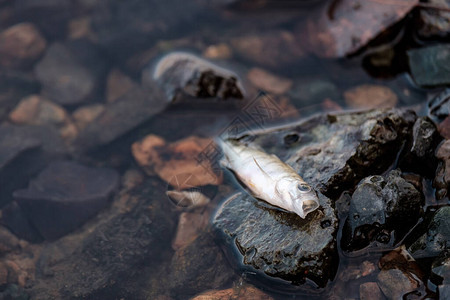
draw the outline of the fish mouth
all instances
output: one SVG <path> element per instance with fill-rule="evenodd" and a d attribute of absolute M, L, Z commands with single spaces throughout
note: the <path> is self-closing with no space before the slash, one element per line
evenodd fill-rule
<path fill-rule="evenodd" d="M 303 201 L 302 205 L 302 209 L 305 215 L 313 211 L 319 207 L 319 204 L 314 200 L 305 200 L 307 201 Z"/>

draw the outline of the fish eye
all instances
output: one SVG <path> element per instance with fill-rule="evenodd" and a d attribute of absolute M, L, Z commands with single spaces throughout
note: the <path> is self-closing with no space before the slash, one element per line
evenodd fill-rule
<path fill-rule="evenodd" d="M 298 184 L 298 189 L 300 192 L 304 192 L 305 193 L 311 191 L 311 187 L 307 184 L 303 183 L 299 183 L 301 184 Z"/>

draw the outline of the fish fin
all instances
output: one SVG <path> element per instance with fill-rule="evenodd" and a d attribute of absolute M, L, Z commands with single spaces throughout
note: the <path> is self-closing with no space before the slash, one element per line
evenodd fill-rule
<path fill-rule="evenodd" d="M 228 159 L 224 157 L 225 158 L 220 159 L 219 163 L 222 167 L 230 169 L 231 167 L 230 163 Z"/>
<path fill-rule="evenodd" d="M 263 173 L 264 174 L 269 178 L 272 179 L 270 175 L 264 171 L 260 165 L 259 164 L 253 156 L 253 159 L 255 163 L 258 167 Z"/>

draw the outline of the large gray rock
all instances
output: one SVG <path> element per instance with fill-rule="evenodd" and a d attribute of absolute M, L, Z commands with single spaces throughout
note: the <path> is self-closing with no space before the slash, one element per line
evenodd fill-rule
<path fill-rule="evenodd" d="M 399 170 L 395 170 L 384 176 L 370 176 L 364 179 L 360 182 L 352 196 L 350 203 L 349 214 L 344 226 L 342 236 L 342 248 L 346 250 L 357 250 L 369 245 L 370 242 L 377 241 L 383 244 L 392 245 L 399 241 L 418 220 L 423 202 L 423 196 L 413 185 L 402 178 Z M 395 234 L 391 240 L 391 232 Z"/>
<path fill-rule="evenodd" d="M 323 287 L 335 274 L 338 262 L 336 252 L 337 219 L 330 200 L 324 196 L 320 196 L 321 207 L 308 215 L 306 219 L 302 219 L 295 214 L 283 212 L 263 204 L 254 198 L 242 193 L 233 196 L 224 203 L 217 213 L 213 221 L 215 227 L 224 237 L 228 243 L 228 247 L 235 248 L 242 257 L 244 265 L 253 271 L 259 270 L 270 276 L 279 277 L 297 284 L 302 284 L 308 279 Z"/>
<path fill-rule="evenodd" d="M 215 228 L 226 241 L 227 248 L 238 255 L 239 259 L 243 261 L 244 267 L 252 272 L 282 278 L 297 284 L 302 284 L 307 280 L 323 287 L 334 276 L 337 266 L 336 237 L 337 231 L 337 219 L 332 202 L 327 196 L 335 199 L 345 189 L 354 187 L 357 182 L 368 174 L 380 173 L 393 163 L 404 139 L 408 137 L 416 117 L 412 112 L 400 110 L 368 111 L 315 116 L 303 122 L 267 131 L 247 131 L 247 139 L 260 146 L 270 153 L 274 153 L 289 164 L 308 182 L 321 192 L 320 199 L 321 207 L 303 220 L 294 214 L 285 213 L 244 194 L 235 195 L 222 204 L 213 221 Z M 414 199 L 421 199 L 412 185 L 401 182 L 413 191 Z M 397 215 L 395 205 L 390 213 Z"/>
<path fill-rule="evenodd" d="M 304 121 L 266 132 L 250 131 L 249 135 L 254 139 L 254 143 L 258 144 L 270 152 L 275 153 L 284 161 L 293 166 L 306 181 L 315 186 L 324 194 L 332 198 L 337 198 L 342 191 L 354 187 L 360 180 L 368 175 L 380 174 L 393 164 L 404 140 L 409 136 L 416 117 L 413 111 L 392 109 L 394 110 L 376 110 L 318 115 Z"/>

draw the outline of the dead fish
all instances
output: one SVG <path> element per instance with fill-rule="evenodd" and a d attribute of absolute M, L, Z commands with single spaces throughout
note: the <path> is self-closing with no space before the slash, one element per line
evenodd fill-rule
<path fill-rule="evenodd" d="M 302 218 L 305 218 L 307 214 L 315 210 L 319 207 L 319 200 L 317 194 L 312 187 L 308 184 L 294 171 L 292 167 L 281 161 L 277 156 L 268 154 L 258 149 L 245 145 L 233 140 L 221 140 L 219 143 L 224 153 L 224 160 L 222 160 L 222 164 L 233 171 L 236 175 L 247 187 L 255 197 L 263 200 L 273 205 L 297 214 Z"/>

